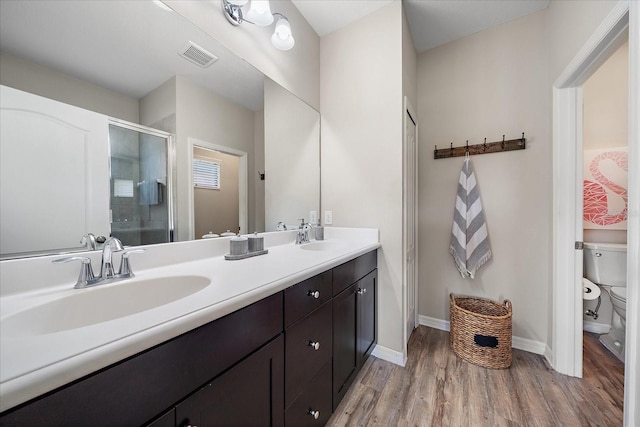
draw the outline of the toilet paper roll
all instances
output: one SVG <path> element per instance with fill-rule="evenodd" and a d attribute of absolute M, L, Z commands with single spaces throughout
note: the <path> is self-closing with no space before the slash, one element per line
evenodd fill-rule
<path fill-rule="evenodd" d="M 583 300 L 593 300 L 597 299 L 600 295 L 601 291 L 600 287 L 589 280 L 583 277 Z"/>

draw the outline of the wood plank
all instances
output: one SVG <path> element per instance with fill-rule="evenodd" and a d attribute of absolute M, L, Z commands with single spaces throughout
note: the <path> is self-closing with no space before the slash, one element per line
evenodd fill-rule
<path fill-rule="evenodd" d="M 501 370 L 486 369 L 466 362 L 456 356 L 449 348 L 449 336 L 447 332 L 421 326 L 415 330 L 410 339 L 408 360 L 405 368 L 371 357 L 367 362 L 344 399 L 328 422 L 327 426 L 481 426 L 609 426 L 622 425 L 622 411 L 624 376 L 624 365 L 599 343 L 597 334 L 584 333 L 584 379 L 563 376 L 549 367 L 542 356 L 514 349 L 512 368 Z"/>

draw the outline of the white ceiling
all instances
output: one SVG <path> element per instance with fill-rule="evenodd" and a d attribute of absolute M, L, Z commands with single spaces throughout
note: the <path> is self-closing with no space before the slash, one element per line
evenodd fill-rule
<path fill-rule="evenodd" d="M 231 52 L 220 43 L 178 14 L 164 10 L 149 1 L 130 1 L 94 0 L 90 1 L 0 0 L 0 51 L 25 59 L 136 98 L 142 97 L 176 75 L 184 76 L 222 96 L 255 111 L 261 109 L 263 104 L 263 74 Z M 207 68 L 201 68 L 177 54 L 190 40 L 219 58 Z M 219 3 L 211 3 L 211 13 L 221 13 Z"/>
<path fill-rule="evenodd" d="M 164 11 L 149 1 L 100 1 L 0 0 L 0 51 L 36 62 L 107 88 L 139 98 L 176 75 L 182 75 L 207 88 L 252 110 L 259 110 L 262 105 L 262 74 L 178 14 Z M 547 7 L 549 0 L 403 0 L 416 48 L 421 51 Z M 319 35 L 326 35 L 355 21 L 397 0 L 292 0 Z M 202 69 L 176 54 L 190 39 L 220 58 L 208 68 Z M 211 13 L 221 13 L 218 0 L 210 2 Z"/>
<path fill-rule="evenodd" d="M 402 0 L 404 4 L 409 26 L 417 51 L 421 52 L 443 44 L 546 8 L 550 0 Z M 324 36 L 361 18 L 396 0 L 291 0 L 319 36 Z"/>

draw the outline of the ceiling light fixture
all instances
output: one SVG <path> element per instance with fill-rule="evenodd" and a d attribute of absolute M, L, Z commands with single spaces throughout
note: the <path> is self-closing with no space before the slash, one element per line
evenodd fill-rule
<path fill-rule="evenodd" d="M 288 19 L 283 15 L 279 13 L 272 13 L 270 7 L 269 0 L 252 0 L 248 11 L 246 14 L 246 19 L 242 8 L 250 1 L 248 0 L 221 0 L 224 15 L 231 24 L 237 26 L 244 22 L 246 22 L 260 26 L 270 26 L 274 21 L 274 17 L 278 17 L 275 27 L 275 30 L 271 38 L 272 43 L 278 50 L 289 50 L 294 47 L 295 41 L 291 32 L 291 28 Z"/>

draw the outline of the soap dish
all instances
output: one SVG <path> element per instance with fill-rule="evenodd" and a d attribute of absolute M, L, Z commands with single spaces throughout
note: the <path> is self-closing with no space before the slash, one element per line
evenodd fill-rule
<path fill-rule="evenodd" d="M 263 255 L 268 253 L 268 249 L 252 252 L 236 255 L 229 254 L 225 254 L 225 260 L 239 260 L 248 258 L 256 256 Z"/>

